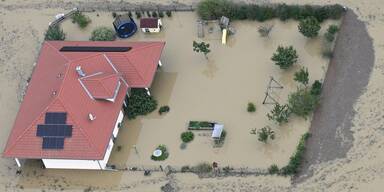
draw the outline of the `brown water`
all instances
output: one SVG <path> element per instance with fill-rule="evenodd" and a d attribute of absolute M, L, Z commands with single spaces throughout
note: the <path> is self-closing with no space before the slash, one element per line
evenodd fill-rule
<path fill-rule="evenodd" d="M 293 81 L 293 73 L 304 66 L 309 70 L 311 82 L 323 78 L 329 60 L 321 57 L 324 44 L 322 37 L 310 40 L 300 34 L 297 29 L 297 22 L 291 21 L 285 23 L 275 20 L 262 24 L 274 26 L 268 38 L 261 37 L 257 31 L 260 23 L 247 21 L 232 23 L 236 30 L 236 34 L 229 37 L 227 45 L 221 45 L 221 33 L 216 23 L 211 23 L 205 27 L 206 36 L 203 40 L 209 43 L 212 51 L 208 55 L 208 61 L 202 55 L 192 51 L 192 40 L 202 41 L 197 36 L 196 17 L 194 13 L 177 13 L 171 18 L 163 19 L 164 29 L 160 34 L 145 34 L 139 31 L 135 36 L 126 41 L 145 40 L 159 40 L 166 41 L 166 47 L 163 53 L 162 59 L 163 66 L 156 75 L 151 91 L 153 95 L 158 101 L 160 105 L 168 105 L 172 109 L 168 114 L 160 116 L 155 112 L 147 116 L 128 121 L 126 120 L 117 140 L 116 146 L 122 146 L 122 150 L 113 152 L 110 162 L 121 167 L 131 166 L 170 165 L 176 166 L 191 165 L 204 161 L 211 162 L 215 161 L 222 165 L 230 165 L 236 167 L 266 168 L 272 164 L 285 165 L 294 151 L 300 136 L 308 130 L 310 120 L 293 117 L 289 123 L 280 127 L 267 120 L 266 114 L 272 109 L 272 105 L 262 105 L 268 83 L 271 75 L 285 87 L 281 90 L 275 90 L 272 95 L 280 103 L 286 103 L 288 94 L 296 90 L 298 84 Z M 224 124 L 227 135 L 224 146 L 214 149 L 210 131 L 194 131 L 195 139 L 184 150 L 180 149 L 180 134 L 185 131 L 189 120 L 204 120 L 218 122 Z M 68 34 L 68 40 L 86 40 L 95 26 L 111 26 L 113 19 L 109 13 L 90 13 L 93 22 L 87 29 L 82 31 L 68 20 L 63 24 L 63 28 Z M 299 60 L 297 65 L 286 71 L 281 70 L 273 64 L 270 58 L 275 51 L 278 45 L 292 45 L 298 50 Z M 276 133 L 276 139 L 266 144 L 259 142 L 257 136 L 249 134 L 252 128 L 261 128 L 267 125 L 271 126 Z M 169 148 L 170 156 L 166 161 L 160 162 L 151 161 L 150 156 L 153 151 L 160 144 L 164 144 Z M 247 113 L 246 108 L 248 102 L 254 102 L 257 107 L 256 113 Z M 213 33 L 207 32 L 212 27 Z"/>

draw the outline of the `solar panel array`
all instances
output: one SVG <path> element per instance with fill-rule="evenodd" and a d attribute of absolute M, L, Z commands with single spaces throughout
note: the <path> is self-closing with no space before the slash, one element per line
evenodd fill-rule
<path fill-rule="evenodd" d="M 47 112 L 45 115 L 45 124 L 38 124 L 37 129 L 36 136 L 41 137 L 43 138 L 42 147 L 44 149 L 63 149 L 64 147 L 64 141 L 66 137 L 71 137 L 72 135 L 72 125 L 67 125 L 66 122 L 67 117 L 67 113 L 63 112 Z"/>
<path fill-rule="evenodd" d="M 60 52 L 127 52 L 133 48 L 131 47 L 108 47 L 102 46 L 104 47 L 92 46 L 65 46 L 60 49 Z"/>

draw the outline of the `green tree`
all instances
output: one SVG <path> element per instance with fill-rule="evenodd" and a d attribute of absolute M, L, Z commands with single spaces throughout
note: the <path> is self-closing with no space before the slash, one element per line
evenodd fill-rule
<path fill-rule="evenodd" d="M 300 21 L 298 28 L 301 33 L 305 36 L 309 38 L 312 38 L 317 36 L 321 27 L 318 21 L 315 17 L 311 16 L 312 17 L 308 17 Z"/>
<path fill-rule="evenodd" d="M 290 115 L 290 111 L 288 105 L 284 104 L 286 105 L 275 104 L 274 108 L 272 109 L 270 113 L 267 114 L 268 119 L 271 120 L 272 120 L 280 125 L 283 123 L 287 123 Z"/>
<path fill-rule="evenodd" d="M 311 92 L 307 89 L 298 89 L 297 91 L 289 95 L 288 101 L 289 103 L 289 108 L 291 112 L 306 119 L 307 116 L 314 110 L 317 105 L 319 100 L 318 96 L 311 94 Z"/>
<path fill-rule="evenodd" d="M 106 27 L 98 27 L 92 31 L 92 34 L 90 40 L 93 41 L 111 41 L 115 40 L 116 36 L 115 35 L 115 31 L 113 29 Z"/>
<path fill-rule="evenodd" d="M 134 119 L 136 116 L 141 115 L 145 115 L 153 111 L 157 108 L 157 102 L 153 97 L 148 95 L 145 89 L 144 89 L 134 88 L 136 89 L 131 89 L 131 94 L 128 100 L 127 104 L 126 113 L 129 119 Z"/>
<path fill-rule="evenodd" d="M 87 16 L 82 13 L 83 12 L 78 11 L 74 13 L 71 18 L 72 18 L 72 23 L 77 23 L 80 28 L 84 28 L 88 26 L 88 25 L 91 21 L 91 19 Z"/>
<path fill-rule="evenodd" d="M 294 80 L 297 82 L 301 83 L 306 86 L 308 84 L 309 80 L 309 76 L 308 69 L 306 68 L 301 68 L 300 70 L 294 73 Z"/>
<path fill-rule="evenodd" d="M 274 140 L 273 139 L 275 138 L 274 131 L 273 132 L 269 126 L 266 126 L 257 131 L 256 129 L 251 130 L 251 134 L 259 135 L 258 136 L 258 140 L 262 142 L 267 143 L 268 139 Z"/>
<path fill-rule="evenodd" d="M 319 96 L 321 94 L 322 84 L 319 80 L 317 80 L 312 84 L 311 89 L 311 91 L 310 91 L 312 95 Z"/>
<path fill-rule="evenodd" d="M 57 25 L 53 26 L 50 26 L 46 32 L 45 35 L 45 40 L 64 40 L 66 35 L 65 34 L 61 28 Z"/>
<path fill-rule="evenodd" d="M 287 69 L 297 62 L 298 56 L 296 51 L 292 46 L 286 47 L 278 46 L 276 53 L 274 53 L 271 59 L 271 60 L 275 62 L 275 64 L 279 66 L 282 69 Z"/>
<path fill-rule="evenodd" d="M 330 25 L 327 30 L 327 31 L 324 35 L 326 40 L 330 42 L 332 42 L 335 38 L 335 34 L 338 32 L 339 28 L 337 25 Z"/>
<path fill-rule="evenodd" d="M 181 140 L 185 143 L 187 143 L 193 140 L 194 139 L 194 135 L 193 132 L 189 131 L 185 131 L 187 132 L 183 132 L 180 137 L 181 137 Z"/>
<path fill-rule="evenodd" d="M 210 51 L 209 46 L 211 46 L 207 43 L 203 42 L 199 43 L 195 41 L 193 41 L 193 51 L 194 51 L 198 53 L 200 52 L 204 54 L 205 58 L 208 59 L 207 56 L 207 55 Z"/>

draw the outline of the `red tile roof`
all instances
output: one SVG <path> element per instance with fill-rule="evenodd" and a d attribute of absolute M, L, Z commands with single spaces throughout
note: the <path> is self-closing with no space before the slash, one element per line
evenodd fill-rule
<path fill-rule="evenodd" d="M 38 60 L 25 96 L 18 113 L 3 154 L 6 157 L 28 158 L 81 159 L 103 159 L 107 147 L 117 118 L 126 94 L 128 87 L 150 87 L 165 43 L 161 42 L 81 42 L 59 41 L 45 41 L 42 46 Z M 45 112 L 67 112 L 67 124 L 73 125 L 72 137 L 65 138 L 64 149 L 42 149 L 42 138 L 36 136 L 37 124 L 44 124 Z M 58 50 L 64 46 L 128 46 L 133 48 L 127 52 L 62 52 Z M 117 84 L 121 84 L 114 102 L 91 98 L 88 93 L 97 98 L 109 97 L 114 94 Z M 87 77 L 82 79 L 75 69 L 79 65 Z M 97 117 L 92 122 L 89 118 L 90 113 Z"/>
<path fill-rule="evenodd" d="M 158 28 L 158 18 L 143 18 L 141 19 L 140 20 L 140 28 Z"/>

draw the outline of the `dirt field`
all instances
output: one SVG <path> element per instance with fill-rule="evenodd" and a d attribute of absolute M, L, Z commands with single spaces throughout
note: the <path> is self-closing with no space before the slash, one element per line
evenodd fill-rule
<path fill-rule="evenodd" d="M 183 174 L 177 174 L 167 178 L 162 174 L 155 174 L 150 177 L 143 177 L 141 173 L 120 172 L 114 173 L 105 173 L 89 171 L 64 171 L 29 169 L 24 170 L 23 174 L 18 176 L 15 173 L 15 163 L 8 159 L 0 159 L 1 184 L 3 191 L 16 191 L 24 189 L 26 191 L 55 191 L 59 189 L 65 189 L 69 191 L 82 191 L 90 186 L 100 190 L 133 191 L 157 191 L 166 183 L 180 191 L 313 191 L 381 191 L 383 186 L 382 181 L 384 171 L 383 162 L 383 149 L 382 112 L 383 104 L 382 100 L 383 62 L 383 48 L 384 40 L 382 36 L 384 18 L 382 12 L 382 4 L 381 0 L 364 1 L 340 0 L 339 2 L 348 6 L 358 15 L 358 19 L 363 21 L 367 28 L 369 35 L 373 38 L 374 64 L 368 84 L 361 97 L 349 104 L 356 110 L 350 129 L 353 137 L 351 147 L 344 155 L 329 155 L 330 159 L 320 159 L 314 156 L 316 164 L 309 167 L 313 171 L 313 175 L 295 186 L 290 184 L 289 178 L 275 177 L 231 177 L 215 179 L 198 179 L 195 175 Z M 22 91 L 26 81 L 30 75 L 33 63 L 36 59 L 43 36 L 43 32 L 53 15 L 62 11 L 61 6 L 68 6 L 68 1 L 57 3 L 51 2 L 47 4 L 43 0 L 30 3 L 17 0 L 13 1 L 8 0 L 0 3 L 0 23 L 2 44 L 0 46 L 1 61 L 0 72 L 0 85 L 1 89 L 0 96 L 1 113 L 0 123 L 5 128 L 0 131 L 1 144 L 4 148 L 5 142 L 17 111 Z M 359 61 L 370 65 L 370 60 L 357 60 L 361 55 L 353 52 L 359 52 L 372 49 L 367 43 L 359 45 L 360 49 L 350 49 L 351 61 Z M 356 45 L 353 41 L 346 39 L 344 45 L 340 47 L 348 50 L 350 46 Z M 310 0 L 300 3 L 323 3 L 323 1 Z M 29 167 L 38 167 L 37 162 L 30 162 Z M 347 31 L 353 36 L 354 31 L 361 31 L 353 28 Z M 345 153 L 345 150 L 341 151 L 334 150 L 330 153 Z M 297 1 L 287 0 L 283 2 L 292 3 Z M 83 1 L 82 5 L 86 6 L 88 1 Z M 355 27 L 360 27 L 363 25 L 358 23 Z M 331 134 L 327 139 L 335 137 Z M 349 60 L 340 63 L 349 63 Z M 345 122 L 350 122 L 347 117 Z M 338 110 L 337 106 L 332 110 Z M 217 73 L 224 69 L 220 68 Z M 26 49 L 30 51 L 20 51 Z M 367 78 L 367 74 L 362 79 Z M 357 81 L 361 79 L 351 79 Z"/>

